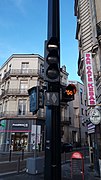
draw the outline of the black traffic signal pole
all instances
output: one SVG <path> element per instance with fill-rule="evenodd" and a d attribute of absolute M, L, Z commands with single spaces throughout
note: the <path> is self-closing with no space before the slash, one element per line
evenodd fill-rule
<path fill-rule="evenodd" d="M 48 29 L 47 36 L 48 40 L 52 37 L 56 37 L 60 43 L 60 20 L 59 5 L 59 0 L 48 0 Z"/>
<path fill-rule="evenodd" d="M 48 86 L 48 91 L 55 92 L 57 92 L 59 96 L 59 105 L 55 106 L 46 106 L 46 136 L 45 155 L 45 180 L 61 180 L 61 125 L 60 127 L 61 122 L 60 115 L 60 72 L 59 75 L 59 81 L 57 82 L 47 82 Z M 59 4 L 59 0 L 48 0 L 48 35 L 47 40 L 48 40 L 52 37 L 56 37 L 58 41 L 60 47 L 60 23 Z M 59 70 L 60 68 L 60 48 L 59 49 Z"/>

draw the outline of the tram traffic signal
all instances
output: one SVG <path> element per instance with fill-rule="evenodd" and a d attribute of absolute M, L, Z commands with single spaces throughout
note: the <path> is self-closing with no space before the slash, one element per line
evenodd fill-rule
<path fill-rule="evenodd" d="M 41 90 L 39 86 L 35 86 L 33 87 L 28 90 L 28 92 L 30 100 L 30 112 L 36 113 L 37 112 L 39 108 L 44 108 L 44 91 L 42 88 Z"/>
<path fill-rule="evenodd" d="M 76 90 L 77 92 L 76 87 L 74 84 L 70 84 L 67 86 L 63 86 L 62 89 L 62 101 L 64 102 L 68 102 L 74 100 L 74 94 L 76 94 Z"/>
<path fill-rule="evenodd" d="M 59 82 L 60 71 L 59 68 L 60 64 L 59 66 L 59 60 L 60 56 L 59 51 L 59 44 L 57 38 L 53 37 L 48 41 L 45 41 L 45 57 L 44 70 L 45 74 L 44 75 L 44 80 L 50 82 L 54 83 L 55 82 Z"/>
<path fill-rule="evenodd" d="M 44 108 L 44 89 L 40 89 L 40 87 L 38 87 L 38 104 L 39 108 Z"/>
<path fill-rule="evenodd" d="M 37 86 L 30 88 L 28 91 L 30 104 L 29 108 L 30 106 L 30 112 L 32 112 L 34 113 L 32 114 L 37 113 L 38 109 L 38 86 Z"/>

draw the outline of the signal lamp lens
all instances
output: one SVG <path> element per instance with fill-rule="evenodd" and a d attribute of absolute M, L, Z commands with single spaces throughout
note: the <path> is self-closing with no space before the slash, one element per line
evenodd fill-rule
<path fill-rule="evenodd" d="M 48 44 L 47 48 L 48 48 L 49 51 L 53 49 L 56 49 L 54 50 L 58 49 L 58 46 L 55 44 Z"/>
<path fill-rule="evenodd" d="M 53 51 L 50 52 L 47 58 L 48 65 L 49 64 L 58 63 L 59 59 L 58 56 L 58 52 L 53 50 Z"/>
<path fill-rule="evenodd" d="M 53 63 L 51 67 L 50 65 L 46 72 L 48 78 L 53 79 L 57 79 L 59 75 L 59 69 L 57 67 L 53 66 Z"/>
<path fill-rule="evenodd" d="M 73 95 L 74 94 L 73 91 L 69 90 L 67 90 L 64 92 L 68 95 Z"/>

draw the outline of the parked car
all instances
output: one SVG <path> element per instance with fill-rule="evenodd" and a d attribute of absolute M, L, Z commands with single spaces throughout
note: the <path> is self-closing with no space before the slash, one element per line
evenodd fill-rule
<path fill-rule="evenodd" d="M 62 141 L 61 146 L 61 151 L 62 153 L 67 152 L 69 152 L 73 150 L 73 145 L 70 143 L 66 143 L 68 142 L 64 143 Z"/>

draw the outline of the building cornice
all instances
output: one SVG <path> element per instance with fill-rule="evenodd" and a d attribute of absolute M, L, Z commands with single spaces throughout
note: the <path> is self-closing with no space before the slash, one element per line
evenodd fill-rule
<path fill-rule="evenodd" d="M 5 62 L 1 67 L 0 69 L 1 69 L 13 58 L 39 58 L 43 60 L 45 59 L 40 55 L 38 54 L 12 54 Z"/>

